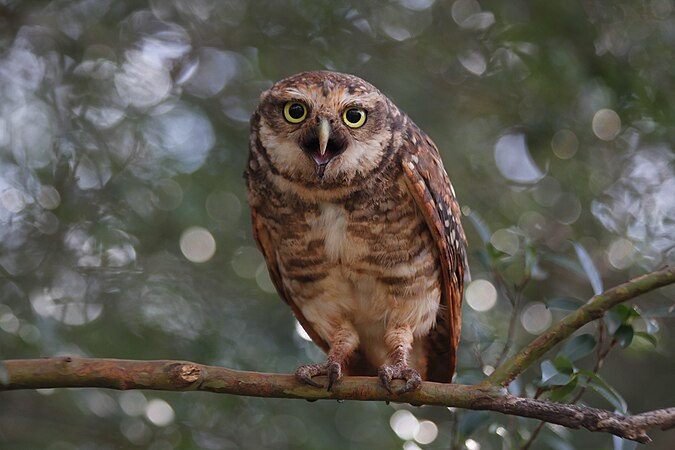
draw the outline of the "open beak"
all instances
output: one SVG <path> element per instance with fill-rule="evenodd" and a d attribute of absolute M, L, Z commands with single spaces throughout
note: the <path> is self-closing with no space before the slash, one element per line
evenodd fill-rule
<path fill-rule="evenodd" d="M 322 178 L 329 162 L 344 151 L 346 146 L 346 139 L 336 130 L 332 130 L 329 120 L 325 118 L 320 118 L 319 122 L 314 129 L 310 132 L 301 140 L 300 145 L 306 154 L 312 158 L 316 165 L 316 172 L 319 177 Z"/>
<path fill-rule="evenodd" d="M 323 178 L 324 173 L 327 165 L 334 156 L 331 152 L 326 153 L 331 131 L 330 125 L 327 119 L 322 118 L 319 124 L 318 133 L 319 141 L 318 152 L 312 152 L 312 157 L 316 164 L 316 173 L 319 178 Z"/>

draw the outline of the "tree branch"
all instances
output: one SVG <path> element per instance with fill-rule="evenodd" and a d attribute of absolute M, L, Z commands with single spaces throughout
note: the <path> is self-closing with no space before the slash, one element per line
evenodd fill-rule
<path fill-rule="evenodd" d="M 506 386 L 530 366 L 556 345 L 567 338 L 584 325 L 603 316 L 609 309 L 618 304 L 660 287 L 670 284 L 675 283 L 675 267 L 667 266 L 656 271 L 638 277 L 619 285 L 591 298 L 587 303 L 542 334 L 496 369 L 485 382 L 497 386 Z"/>
<path fill-rule="evenodd" d="M 376 377 L 344 377 L 330 392 L 299 383 L 293 375 L 268 374 L 240 371 L 182 361 L 145 361 L 64 357 L 3 361 L 0 366 L 0 391 L 22 389 L 81 387 L 93 387 L 123 390 L 136 389 L 179 391 L 204 391 L 237 395 L 314 400 L 323 399 L 404 402 L 416 405 L 434 405 L 493 411 L 541 420 L 577 429 L 582 427 L 592 431 L 606 432 L 642 443 L 650 442 L 645 430 L 658 427 L 665 429 L 675 426 L 675 407 L 624 417 L 604 410 L 512 396 L 506 393 L 505 389 L 483 385 L 465 385 L 423 382 L 420 390 L 402 395 L 391 394 L 383 388 Z"/>
<path fill-rule="evenodd" d="M 593 297 L 589 302 L 554 326 L 500 366 L 486 381 L 475 386 L 424 382 L 419 390 L 401 395 L 391 394 L 373 377 L 344 377 L 330 392 L 299 383 L 294 376 L 240 371 L 182 361 L 144 361 L 64 357 L 0 361 L 0 392 L 21 389 L 96 387 L 122 390 L 135 389 L 178 391 L 204 391 L 247 396 L 304 399 L 312 401 L 322 399 L 403 402 L 415 405 L 434 405 L 493 411 L 540 420 L 569 427 L 605 432 L 642 443 L 650 442 L 645 430 L 658 427 L 664 430 L 675 427 L 675 407 L 652 411 L 625 417 L 604 410 L 568 404 L 559 404 L 532 398 L 523 398 L 509 395 L 504 387 L 553 347 L 586 323 L 602 317 L 606 311 L 617 304 L 662 286 L 675 282 L 675 268 L 667 267 L 642 276 Z"/>

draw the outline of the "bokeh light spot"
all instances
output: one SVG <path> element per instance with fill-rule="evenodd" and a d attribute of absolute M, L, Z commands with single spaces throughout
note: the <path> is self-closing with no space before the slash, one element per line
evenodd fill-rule
<path fill-rule="evenodd" d="M 180 241 L 180 248 L 185 257 L 189 260 L 196 263 L 202 263 L 211 259 L 215 253 L 216 249 L 216 243 L 211 233 L 207 230 L 201 227 L 190 227 L 181 234 Z"/>
<path fill-rule="evenodd" d="M 512 230 L 508 229 L 501 229 L 493 233 L 491 237 L 490 241 L 494 247 L 498 250 L 502 252 L 510 255 L 514 255 L 518 252 L 520 244 L 519 237 Z"/>
<path fill-rule="evenodd" d="M 276 289 L 270 277 L 268 271 L 267 266 L 263 261 L 259 266 L 256 272 L 255 278 L 258 285 L 263 291 L 270 293 L 275 293 Z"/>
<path fill-rule="evenodd" d="M 0 329 L 10 334 L 16 334 L 21 326 L 19 319 L 10 311 L 8 312 L 0 312 Z"/>
<path fill-rule="evenodd" d="M 550 325 L 552 321 L 552 315 L 544 303 L 538 302 L 532 302 L 526 306 L 521 315 L 521 322 L 524 329 L 531 334 L 539 334 L 546 330 Z"/>
<path fill-rule="evenodd" d="M 234 251 L 232 258 L 232 264 L 234 272 L 239 276 L 243 278 L 250 279 L 256 278 L 259 266 L 263 261 L 262 256 L 256 248 L 251 246 L 243 246 Z"/>
<path fill-rule="evenodd" d="M 183 199 L 183 190 L 180 184 L 170 178 L 166 178 L 158 181 L 153 192 L 151 199 L 154 205 L 160 210 L 169 211 L 178 207 L 181 203 Z"/>
<path fill-rule="evenodd" d="M 635 253 L 635 248 L 629 240 L 622 238 L 618 238 L 612 242 L 607 252 L 607 256 L 608 260 L 613 267 L 620 270 L 628 268 L 633 261 L 633 257 Z"/>
<path fill-rule="evenodd" d="M 562 193 L 552 209 L 552 211 L 555 217 L 560 223 L 568 225 L 572 224 L 578 220 L 582 211 L 581 203 L 577 197 L 570 193 Z"/>
<path fill-rule="evenodd" d="M 146 410 L 147 400 L 144 394 L 139 391 L 128 391 L 120 394 L 118 400 L 120 407 L 125 414 L 129 416 L 136 417 L 142 415 Z"/>
<path fill-rule="evenodd" d="M 48 185 L 43 185 L 37 195 L 37 200 L 40 205 L 44 208 L 50 210 L 54 209 L 58 207 L 61 201 L 60 195 L 58 191 L 55 187 Z"/>
<path fill-rule="evenodd" d="M 614 111 L 610 109 L 600 109 L 595 114 L 592 121 L 592 128 L 595 135 L 600 139 L 606 141 L 611 141 L 618 135 L 621 129 L 621 120 L 618 114 Z"/>
<path fill-rule="evenodd" d="M 152 399 L 147 404 L 145 410 L 145 414 L 148 420 L 157 426 L 163 427 L 167 426 L 173 422 L 175 418 L 175 414 L 173 408 L 165 401 L 161 399 Z"/>
<path fill-rule="evenodd" d="M 485 57 L 480 53 L 476 51 L 471 51 L 460 54 L 458 57 L 459 61 L 466 70 L 471 73 L 478 76 L 483 74 L 487 67 L 487 63 Z"/>
<path fill-rule="evenodd" d="M 473 280 L 467 287 L 466 292 L 466 300 L 470 307 L 476 311 L 481 312 L 488 311 L 495 306 L 497 298 L 497 293 L 493 284 L 486 280 L 482 279 Z"/>
<path fill-rule="evenodd" d="M 480 450 L 481 446 L 480 443 L 473 439 L 467 439 L 464 444 L 467 449 L 468 450 Z"/>
<path fill-rule="evenodd" d="M 430 444 L 435 441 L 438 435 L 438 429 L 437 425 L 433 422 L 428 420 L 423 420 L 419 422 L 419 428 L 417 432 L 414 437 L 415 441 L 422 445 Z"/>
<path fill-rule="evenodd" d="M 571 131 L 563 128 L 555 133 L 551 141 L 551 146 L 554 153 L 557 157 L 563 160 L 572 158 L 578 150 L 579 142 L 576 134 Z"/>
<path fill-rule="evenodd" d="M 9 188 L 4 191 L 0 194 L 0 204 L 7 210 L 13 213 L 17 213 L 23 210 L 26 206 L 28 202 L 27 195 L 22 191 L 18 189 L 13 188 Z"/>
<path fill-rule="evenodd" d="M 305 331 L 301 324 L 297 321 L 295 321 L 295 332 L 303 339 L 311 342 L 312 340 L 308 333 Z"/>
<path fill-rule="evenodd" d="M 418 433 L 420 426 L 418 419 L 409 411 L 404 409 L 402 409 L 393 413 L 390 419 L 390 425 L 392 429 L 397 435 L 400 438 L 404 440 L 411 440 Z"/>
<path fill-rule="evenodd" d="M 545 176 L 534 162 L 530 154 L 525 138 L 524 134 L 519 133 L 517 134 L 507 134 L 499 138 L 495 145 L 494 154 L 496 165 L 504 177 L 512 181 L 520 183 L 535 183 Z"/>
<path fill-rule="evenodd" d="M 240 219 L 242 207 L 241 202 L 237 196 L 231 192 L 216 190 L 210 193 L 206 200 L 206 210 L 208 215 L 214 220 L 228 224 L 234 224 Z"/>

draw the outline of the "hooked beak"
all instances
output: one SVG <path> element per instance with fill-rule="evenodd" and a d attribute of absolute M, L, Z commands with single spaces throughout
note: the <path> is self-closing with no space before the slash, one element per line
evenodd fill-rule
<path fill-rule="evenodd" d="M 330 135 L 330 131 L 331 131 L 329 122 L 325 118 L 321 118 L 319 126 L 319 154 L 322 158 L 325 155 L 328 142 Z"/>

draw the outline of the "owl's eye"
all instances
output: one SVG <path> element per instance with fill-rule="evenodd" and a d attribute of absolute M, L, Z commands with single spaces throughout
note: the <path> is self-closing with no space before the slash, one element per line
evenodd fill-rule
<path fill-rule="evenodd" d="M 352 128 L 358 128 L 364 125 L 366 121 L 366 112 L 363 108 L 352 107 L 345 110 L 343 114 L 343 120 L 346 125 Z"/>
<path fill-rule="evenodd" d="M 306 106 L 301 103 L 297 102 L 287 102 L 284 106 L 284 118 L 289 122 L 295 124 L 301 123 L 305 119 L 307 115 L 307 110 Z"/>

